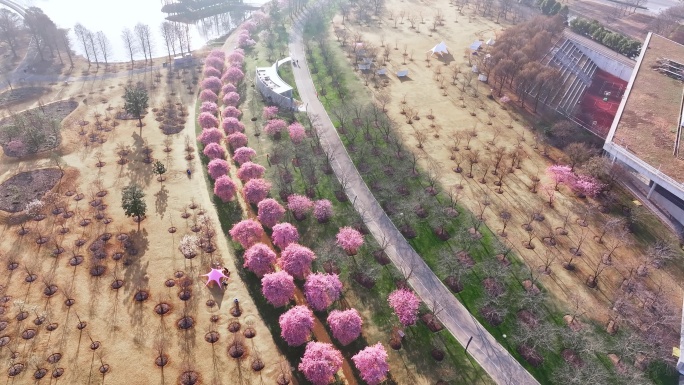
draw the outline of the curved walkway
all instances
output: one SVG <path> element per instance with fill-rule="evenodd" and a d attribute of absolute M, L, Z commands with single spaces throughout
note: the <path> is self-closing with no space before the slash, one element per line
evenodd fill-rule
<path fill-rule="evenodd" d="M 339 180 L 348 182 L 346 192 L 372 234 L 379 244 L 389 244 L 385 251 L 392 261 L 408 278 L 409 283 L 425 304 L 436 309 L 435 314 L 453 336 L 465 347 L 472 338 L 467 350 L 493 380 L 500 384 L 514 384 L 518 385 L 539 384 L 523 366 L 511 356 L 454 296 L 408 243 L 387 216 L 357 171 L 325 109 L 318 99 L 308 66 L 302 39 L 302 24 L 306 14 L 295 22 L 290 38 L 290 55 L 299 61 L 299 67 L 294 67 L 294 75 L 299 94 L 303 102 L 307 104 L 307 112 L 320 135 L 323 146 L 333 159 L 332 166 Z"/>

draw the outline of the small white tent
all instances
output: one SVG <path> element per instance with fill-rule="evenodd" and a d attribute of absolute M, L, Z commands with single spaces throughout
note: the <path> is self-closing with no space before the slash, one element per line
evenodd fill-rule
<path fill-rule="evenodd" d="M 441 56 L 445 54 L 449 54 L 446 44 L 442 41 L 430 50 L 427 52 L 431 52 L 431 56 L 432 56 L 436 53 L 440 55 Z"/>

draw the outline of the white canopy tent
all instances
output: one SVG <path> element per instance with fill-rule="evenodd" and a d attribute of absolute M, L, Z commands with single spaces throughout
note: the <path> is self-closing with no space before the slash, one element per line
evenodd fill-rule
<path fill-rule="evenodd" d="M 437 55 L 441 56 L 445 54 L 449 54 L 448 49 L 445 43 L 442 41 L 427 52 L 431 52 L 431 56 L 434 56 L 434 54 L 439 54 Z"/>

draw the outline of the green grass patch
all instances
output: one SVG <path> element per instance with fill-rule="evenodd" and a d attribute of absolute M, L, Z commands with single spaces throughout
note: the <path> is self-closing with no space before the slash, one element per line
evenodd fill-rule
<path fill-rule="evenodd" d="M 455 237 L 445 243 L 436 236 L 429 218 L 421 220 L 412 213 L 414 203 L 401 205 L 397 187 L 406 187 L 412 197 L 422 197 L 429 185 L 428 170 L 422 170 L 417 178 L 408 177 L 411 167 L 404 165 L 394 156 L 396 152 L 388 142 L 378 141 L 378 146 L 370 151 L 366 145 L 372 138 L 379 138 L 377 130 L 373 129 L 371 134 L 364 133 L 364 128 L 354 128 L 353 116 L 340 116 L 334 111 L 346 107 L 349 115 L 361 106 L 373 103 L 357 79 L 338 44 L 328 39 L 328 43 L 320 43 L 326 39 L 317 36 L 307 43 L 307 57 L 320 98 L 338 130 L 343 142 L 364 179 L 388 214 L 400 229 L 405 222 L 410 223 L 417 235 L 408 241 L 442 281 L 447 277 L 440 270 L 439 265 L 444 253 L 452 255 L 463 249 L 463 241 L 468 239 Z M 561 356 L 560 351 L 573 343 L 579 343 L 576 336 L 568 335 L 568 329 L 562 318 L 565 312 L 558 308 L 552 301 L 541 296 L 532 302 L 521 282 L 533 276 L 522 261 L 512 253 L 507 255 L 511 265 L 506 269 L 507 273 L 498 279 L 505 285 L 505 294 L 499 300 L 505 311 L 502 323 L 494 327 L 481 313 L 484 304 L 492 303 L 492 299 L 485 289 L 483 283 L 484 278 L 495 276 L 501 264 L 494 256 L 501 248 L 497 237 L 484 223 L 478 229 L 482 236 L 468 250 L 476 266 L 464 274 L 462 280 L 468 283 L 457 297 L 479 322 L 542 384 L 559 382 L 558 372 L 572 370 Z M 522 309 L 533 310 L 544 324 L 558 332 L 547 337 L 559 339 L 552 349 L 537 349 L 544 359 L 540 366 L 532 366 L 518 351 L 517 335 L 520 329 L 517 313 Z M 605 354 L 598 351 L 582 354 L 582 359 L 590 361 L 605 373 L 606 383 L 619 384 L 625 383 L 626 377 L 618 374 Z M 474 226 L 473 214 L 462 207 L 456 206 L 461 215 L 447 222 L 446 227 L 451 235 L 461 234 Z M 432 215 L 449 204 L 449 198 L 442 192 L 435 197 L 420 198 L 416 200 L 433 210 Z M 660 383 L 671 378 L 664 365 L 656 363 L 646 374 L 653 382 Z M 604 326 L 589 324 L 592 329 L 585 339 L 601 341 L 608 346 L 612 337 L 607 334 Z M 326 63 L 326 57 L 333 57 L 338 66 L 331 66 Z M 383 321 L 382 314 L 373 320 L 380 325 Z M 365 118 L 366 128 L 372 119 L 368 113 Z M 335 85 L 342 85 L 340 92 Z M 629 333 L 627 326 L 622 330 Z M 387 171 L 393 169 L 393 174 Z"/>
<path fill-rule="evenodd" d="M 284 81 L 288 84 L 293 88 L 293 98 L 298 99 L 300 98 L 296 85 L 292 68 L 292 66 L 290 63 L 286 63 L 278 68 L 278 74 L 281 78 Z"/>

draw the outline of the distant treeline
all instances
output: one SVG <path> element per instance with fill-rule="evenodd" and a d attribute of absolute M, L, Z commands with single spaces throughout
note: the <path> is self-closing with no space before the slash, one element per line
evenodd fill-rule
<path fill-rule="evenodd" d="M 572 31 L 587 37 L 599 43 L 628 57 L 633 58 L 639 55 L 641 49 L 642 43 L 621 34 L 608 30 L 596 20 L 589 20 L 581 18 L 576 18 L 571 21 L 569 25 Z"/>

